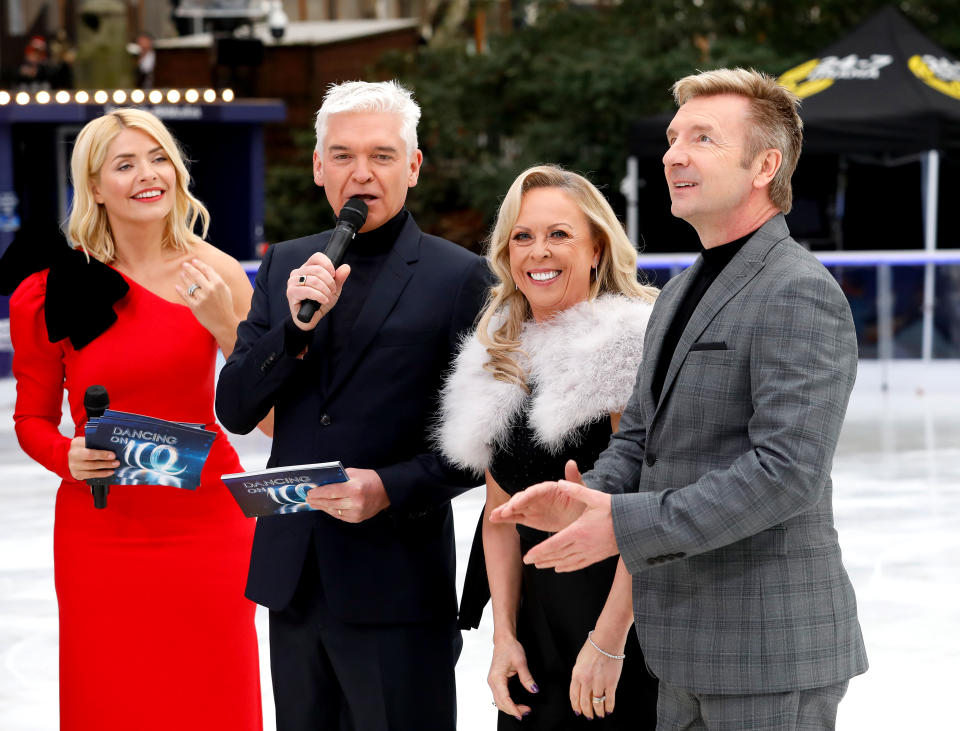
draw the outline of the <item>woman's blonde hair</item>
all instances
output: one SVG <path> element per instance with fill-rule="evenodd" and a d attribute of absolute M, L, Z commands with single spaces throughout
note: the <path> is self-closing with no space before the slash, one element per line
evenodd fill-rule
<path fill-rule="evenodd" d="M 206 237 L 209 225 L 209 214 L 205 206 L 189 192 L 190 177 L 178 144 L 163 123 L 151 113 L 136 108 L 126 108 L 112 111 L 88 123 L 81 131 L 76 140 L 71 157 L 71 171 L 74 193 L 67 229 L 68 240 L 102 262 L 111 263 L 116 257 L 116 248 L 105 207 L 95 201 L 90 182 L 97 180 L 106 157 L 108 146 L 123 129 L 138 129 L 154 138 L 175 168 L 176 176 L 173 206 L 167 218 L 162 239 L 162 246 L 178 252 L 188 252 L 196 240 L 194 229 L 199 218 L 202 228 L 201 239 Z"/>
<path fill-rule="evenodd" d="M 528 169 L 520 174 L 512 184 L 501 204 L 495 225 L 488 240 L 487 256 L 498 281 L 491 289 L 477 328 L 478 339 L 486 348 L 490 358 L 484 366 L 497 380 L 518 384 L 528 389 L 524 371 L 511 354 L 521 352 L 520 335 L 523 324 L 532 317 L 530 306 L 524 295 L 516 286 L 511 273 L 509 245 L 511 232 L 518 218 L 523 197 L 529 191 L 536 188 L 555 188 L 565 193 L 579 208 L 589 222 L 593 236 L 600 248 L 596 276 L 591 279 L 588 298 L 593 299 L 604 293 L 620 294 L 652 303 L 658 293 L 657 288 L 642 285 L 638 280 L 636 265 L 637 253 L 608 202 L 595 186 L 582 176 L 555 165 L 540 165 Z"/>

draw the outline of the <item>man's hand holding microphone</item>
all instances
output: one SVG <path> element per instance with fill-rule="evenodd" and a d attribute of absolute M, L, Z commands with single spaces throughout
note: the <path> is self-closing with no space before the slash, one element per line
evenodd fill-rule
<path fill-rule="evenodd" d="M 347 263 L 336 267 L 324 252 L 316 252 L 300 268 L 291 271 L 286 292 L 292 318 L 294 323 L 300 330 L 309 331 L 313 330 L 322 317 L 337 303 L 343 285 L 350 273 L 350 267 Z M 300 320 L 299 314 L 303 308 L 307 309 L 307 321 Z M 320 307 L 309 307 L 310 302 L 318 303 Z"/>
<path fill-rule="evenodd" d="M 366 203 L 360 198 L 349 199 L 342 207 L 335 227 L 324 252 L 315 253 L 299 268 L 292 271 L 289 278 L 286 293 L 293 321 L 299 329 L 306 331 L 314 329 L 321 318 L 337 303 L 343 285 L 350 273 L 350 266 L 340 264 L 349 245 L 366 220 L 368 212 Z"/>

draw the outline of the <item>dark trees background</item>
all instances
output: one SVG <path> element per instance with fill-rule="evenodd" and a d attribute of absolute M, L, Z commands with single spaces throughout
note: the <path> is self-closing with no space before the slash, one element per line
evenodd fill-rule
<path fill-rule="evenodd" d="M 489 36 L 484 52 L 476 53 L 470 33 L 447 45 L 425 45 L 412 52 L 387 54 L 371 70 L 369 79 L 397 77 L 413 89 L 423 111 L 419 132 L 425 161 L 419 184 L 408 197 L 408 205 L 423 228 L 479 251 L 501 197 L 517 173 L 529 165 L 551 161 L 585 174 L 603 190 L 620 213 L 625 209 L 619 186 L 624 175 L 630 125 L 640 118 L 673 109 L 669 89 L 674 80 L 697 70 L 727 66 L 753 67 L 777 75 L 811 57 L 887 3 L 882 0 L 800 2 L 796 0 L 623 0 L 619 5 L 586 7 L 539 1 L 533 23 L 528 2 L 513 3 L 511 31 Z M 330 224 L 330 214 L 309 174 L 310 136 L 305 132 L 303 165 L 270 171 L 267 235 L 271 241 L 302 235 Z M 902 1 L 895 5 L 917 26 L 954 55 L 960 55 L 960 19 L 955 0 Z M 662 183 L 662 171 L 648 160 L 641 172 L 651 192 Z M 691 249 L 685 245 L 651 246 L 650 250 Z M 645 205 L 659 205 L 658 194 L 651 194 Z"/>

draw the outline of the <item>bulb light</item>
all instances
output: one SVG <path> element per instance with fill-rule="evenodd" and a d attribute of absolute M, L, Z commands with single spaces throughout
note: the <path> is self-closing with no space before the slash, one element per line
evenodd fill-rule
<path fill-rule="evenodd" d="M 79 104 L 95 103 L 101 105 L 107 104 L 111 100 L 115 105 L 132 104 L 140 104 L 147 100 L 153 104 L 160 104 L 165 100 L 171 104 L 185 103 L 195 104 L 201 101 L 213 104 L 220 100 L 227 103 L 234 101 L 236 97 L 233 89 L 227 88 L 218 91 L 212 88 L 201 89 L 191 88 L 186 90 L 170 89 L 163 91 L 157 89 L 151 90 L 136 89 L 132 90 L 119 89 L 111 90 L 101 89 L 91 92 L 80 90 L 73 92 L 62 90 L 55 91 L 41 90 L 32 94 L 26 91 L 12 92 L 0 89 L 0 106 L 14 103 L 23 106 L 33 103 L 44 105 L 54 102 L 58 104 L 67 104 L 73 101 Z"/>

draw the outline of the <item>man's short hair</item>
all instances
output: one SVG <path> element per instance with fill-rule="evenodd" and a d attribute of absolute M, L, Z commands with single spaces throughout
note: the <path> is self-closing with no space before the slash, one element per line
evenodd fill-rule
<path fill-rule="evenodd" d="M 758 155 L 768 149 L 778 149 L 782 155 L 782 162 L 769 187 L 770 200 L 784 213 L 789 213 L 792 206 L 791 179 L 801 153 L 803 124 L 797 111 L 800 101 L 796 95 L 778 83 L 775 77 L 752 69 L 735 68 L 707 71 L 682 78 L 673 85 L 672 90 L 677 105 L 681 106 L 694 97 L 727 94 L 734 94 L 745 97 L 750 101 L 749 117 L 752 124 L 748 134 L 745 155 L 741 163 L 745 168 L 752 164 Z"/>
<path fill-rule="evenodd" d="M 400 133 L 406 144 L 408 158 L 412 157 L 418 146 L 416 129 L 421 113 L 419 105 L 414 101 L 412 92 L 395 81 L 379 82 L 350 81 L 331 85 L 325 94 L 323 102 L 316 114 L 315 128 L 317 141 L 315 150 L 322 155 L 329 117 L 333 114 L 348 112 L 376 112 L 397 114 L 401 120 Z"/>

